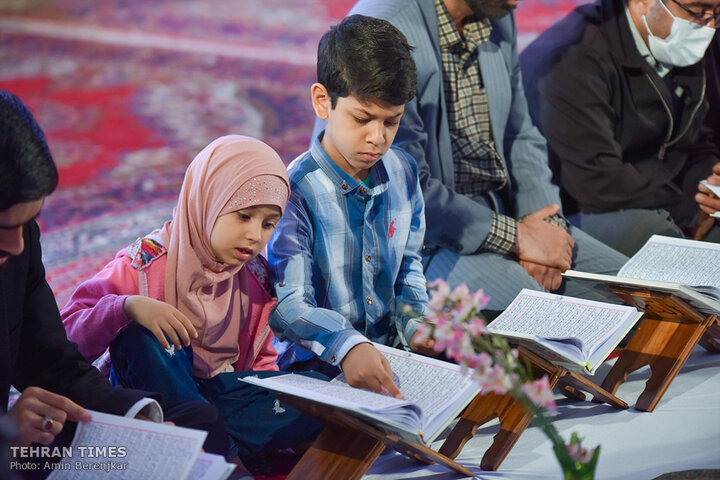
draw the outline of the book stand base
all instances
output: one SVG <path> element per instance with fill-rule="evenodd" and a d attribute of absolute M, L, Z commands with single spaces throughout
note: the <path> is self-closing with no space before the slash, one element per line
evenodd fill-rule
<path fill-rule="evenodd" d="M 495 436 L 492 444 L 484 454 L 480 465 L 480 469 L 496 471 L 504 460 L 534 416 L 533 412 L 529 411 L 516 399 L 508 394 L 501 395 L 490 393 L 483 395 L 478 395 L 463 412 L 460 419 L 438 452 L 449 458 L 455 458 L 466 444 L 474 435 L 478 427 L 497 417 L 500 424 L 500 430 Z M 538 378 L 547 373 L 551 389 L 557 387 L 564 394 L 574 399 L 585 400 L 585 392 L 617 408 L 629 408 L 626 403 L 584 377 L 553 364 L 523 347 L 519 347 L 520 356 L 529 361 L 534 373 Z"/>
<path fill-rule="evenodd" d="M 717 316 L 702 314 L 674 295 L 642 288 L 634 288 L 623 286 L 611 286 L 611 290 L 626 302 L 645 312 L 637 330 L 603 381 L 602 387 L 610 392 L 615 393 L 620 385 L 626 380 L 629 374 L 646 365 L 651 368 L 651 375 L 645 388 L 636 401 L 635 409 L 643 411 L 652 412 L 698 342 L 709 350 L 720 352 L 720 327 L 717 322 Z"/>
<path fill-rule="evenodd" d="M 424 446 L 405 441 L 394 435 L 388 434 L 336 408 L 320 405 L 304 399 L 284 395 L 280 395 L 281 401 L 325 422 L 325 428 L 289 474 L 286 480 L 333 480 L 337 479 L 358 480 L 365 474 L 385 448 L 388 447 L 428 465 L 435 463 L 442 464 L 466 477 L 474 477 L 473 472 L 447 457 Z"/>

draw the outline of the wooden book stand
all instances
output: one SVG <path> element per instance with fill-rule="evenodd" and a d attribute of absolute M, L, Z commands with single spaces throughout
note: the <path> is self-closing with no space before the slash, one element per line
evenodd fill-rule
<path fill-rule="evenodd" d="M 280 394 L 280 398 L 283 403 L 289 404 L 307 414 L 325 422 L 325 428 L 289 474 L 286 480 L 333 480 L 337 479 L 360 480 L 387 446 L 397 451 L 428 465 L 435 463 L 444 465 L 465 477 L 474 477 L 473 472 L 441 454 L 421 445 L 408 442 L 395 435 L 387 434 L 365 422 L 350 415 L 339 409 L 320 404 L 304 399 Z"/>
<path fill-rule="evenodd" d="M 646 365 L 651 368 L 651 375 L 635 405 L 636 410 L 652 412 L 698 342 L 710 351 L 720 352 L 720 326 L 717 322 L 717 315 L 703 315 L 681 299 L 670 293 L 654 291 L 646 288 L 619 286 L 610 286 L 611 290 L 626 302 L 645 312 L 637 330 L 603 381 L 602 387 L 613 394 L 632 372 Z"/>
<path fill-rule="evenodd" d="M 462 414 L 460 419 L 438 452 L 449 458 L 454 458 L 459 454 L 463 447 L 474 435 L 478 427 L 497 417 L 500 424 L 500 430 L 495 436 L 492 444 L 484 454 L 480 465 L 480 469 L 496 471 L 504 460 L 534 416 L 533 412 L 529 411 L 516 399 L 509 394 L 501 395 L 491 393 L 483 395 L 479 395 L 473 400 Z M 584 377 L 553 364 L 521 346 L 519 350 L 521 358 L 527 359 L 537 377 L 547 374 L 551 388 L 558 387 L 564 395 L 574 399 L 585 400 L 584 391 L 604 402 L 621 409 L 629 408 L 626 403 Z"/>

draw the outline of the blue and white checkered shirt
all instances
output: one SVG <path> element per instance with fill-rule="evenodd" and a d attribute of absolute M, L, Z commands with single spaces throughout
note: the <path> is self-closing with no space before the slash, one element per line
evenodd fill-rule
<path fill-rule="evenodd" d="M 393 147 L 371 169 L 366 186 L 343 171 L 325 152 L 320 143 L 321 134 L 313 143 L 310 150 L 295 159 L 289 167 L 291 194 L 287 208 L 268 245 L 271 276 L 279 301 L 270 318 L 271 327 L 282 339 L 288 339 L 314 353 L 326 362 L 338 365 L 353 346 L 370 340 L 392 346 L 407 345 L 417 328 L 417 321 L 402 314 L 404 304 L 411 305 L 415 313 L 426 314 L 428 301 L 420 254 L 425 231 L 424 204 L 415 161 L 404 151 Z M 311 355 L 296 348 L 288 352 L 294 361 L 308 359 Z"/>

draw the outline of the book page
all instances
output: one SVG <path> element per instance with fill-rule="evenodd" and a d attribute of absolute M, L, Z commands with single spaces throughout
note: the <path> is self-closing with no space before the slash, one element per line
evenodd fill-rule
<path fill-rule="evenodd" d="M 518 334 L 546 339 L 578 339 L 574 344 L 585 353 L 579 360 L 586 360 L 590 353 L 616 330 L 625 320 L 630 312 L 637 313 L 633 307 L 615 305 L 523 289 L 507 309 L 487 326 L 490 331 L 501 334 L 514 335 Z"/>
<path fill-rule="evenodd" d="M 438 362 L 433 359 L 377 344 L 375 346 L 385 355 L 395 376 L 396 383 L 401 391 L 403 398 L 419 406 L 422 411 L 423 418 L 429 418 L 435 416 L 449 404 L 458 393 L 466 389 L 471 380 L 467 375 L 463 374 L 459 365 L 443 362 Z"/>
<path fill-rule="evenodd" d="M 641 250 L 632 257 L 618 273 L 618 277 L 624 277 L 675 283 L 694 287 L 709 286 L 720 289 L 720 245 L 709 242 L 703 242 L 653 235 Z"/>
<path fill-rule="evenodd" d="M 200 452 L 188 476 L 188 480 L 223 480 L 229 477 L 232 472 L 236 469 L 236 465 L 227 462 L 223 456 L 204 452 Z M 252 480 L 253 476 L 246 472 L 238 472 L 238 480 Z"/>
<path fill-rule="evenodd" d="M 405 398 L 422 408 L 422 419 L 423 431 L 419 432 L 422 442 L 427 444 L 439 435 L 443 430 L 481 390 L 480 386 L 471 376 L 464 373 L 459 365 L 375 343 L 375 347 L 388 359 L 401 392 Z"/>
<path fill-rule="evenodd" d="M 396 408 L 411 403 L 405 400 L 400 400 L 386 394 L 381 394 L 362 389 L 350 387 L 346 382 L 331 382 L 303 375 L 289 373 L 285 375 L 274 376 L 261 379 L 251 376 L 241 378 L 245 381 L 284 392 L 322 401 L 331 405 L 347 408 L 366 408 L 379 411 L 389 408 Z"/>
<path fill-rule="evenodd" d="M 615 285 L 627 288 L 639 288 L 650 289 L 654 291 L 671 293 L 688 303 L 688 304 L 702 313 L 709 314 L 715 314 L 720 313 L 720 302 L 714 296 L 710 296 L 707 292 L 701 291 L 675 283 L 647 280 L 634 279 L 623 277 L 567 270 L 562 275 L 575 280 L 592 282 L 597 285 L 602 284 L 611 285 Z"/>
<path fill-rule="evenodd" d="M 79 422 L 71 447 L 72 456 L 65 458 L 55 466 L 55 471 L 47 478 L 55 480 L 92 480 L 102 477 L 132 480 L 143 478 L 161 478 L 186 479 L 203 445 L 207 432 L 107 414 L 90 410 L 92 418 L 91 422 Z"/>
<path fill-rule="evenodd" d="M 343 382 L 337 381 L 331 382 L 303 375 L 288 373 L 290 374 L 261 378 L 254 376 L 238 377 L 239 380 L 272 390 L 301 398 L 307 399 L 348 411 L 377 426 L 381 425 L 399 433 L 405 438 L 415 441 L 419 440 L 420 422 L 421 412 L 419 407 L 405 400 L 399 400 L 387 394 L 381 394 L 358 388 L 354 388 Z"/>
<path fill-rule="evenodd" d="M 707 180 L 703 180 L 699 183 L 705 186 L 713 192 L 716 196 L 720 198 L 720 186 L 713 185 L 707 182 Z M 720 218 L 720 211 L 717 211 L 711 214 L 710 215 L 710 216 L 716 218 Z"/>

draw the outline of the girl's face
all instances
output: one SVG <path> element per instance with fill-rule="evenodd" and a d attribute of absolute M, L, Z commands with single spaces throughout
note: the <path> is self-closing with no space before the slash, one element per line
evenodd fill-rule
<path fill-rule="evenodd" d="M 259 205 L 242 209 L 222 215 L 218 217 L 212 230 L 210 238 L 211 247 L 218 261 L 225 264 L 234 266 L 243 265 L 253 258 L 265 248 L 281 216 L 280 207 L 267 205 Z"/>

